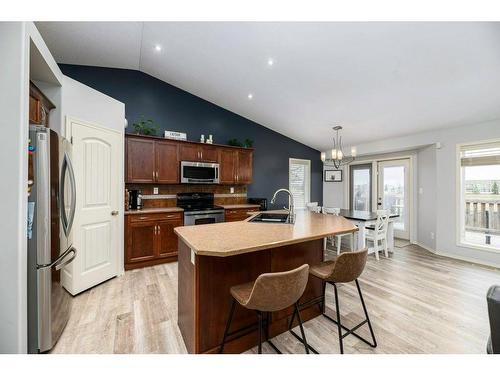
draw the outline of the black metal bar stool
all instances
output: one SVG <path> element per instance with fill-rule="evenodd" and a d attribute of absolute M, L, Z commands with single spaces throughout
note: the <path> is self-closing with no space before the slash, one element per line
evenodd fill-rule
<path fill-rule="evenodd" d="M 314 266 L 310 267 L 310 274 L 322 280 L 323 290 L 321 297 L 300 306 L 302 308 L 308 307 L 314 304 L 321 304 L 322 315 L 337 325 L 339 334 L 339 343 L 341 355 L 344 353 L 343 344 L 343 339 L 347 336 L 351 334 L 374 348 L 378 345 L 377 344 L 374 333 L 368 314 L 359 283 L 358 278 L 363 271 L 366 264 L 368 250 L 364 249 L 360 251 L 343 253 L 332 261 L 326 261 Z M 352 328 L 348 328 L 341 323 L 340 307 L 337 286 L 340 283 L 347 283 L 353 281 L 356 283 L 357 288 L 366 319 L 361 322 Z M 336 320 L 325 314 L 325 295 L 327 283 L 332 285 L 334 289 L 336 312 Z M 372 339 L 372 343 L 359 335 L 355 331 L 365 324 L 368 324 Z M 312 352 L 319 353 L 312 347 L 304 342 Z M 291 331 L 291 332 L 298 340 L 302 341 L 298 335 Z M 292 327 L 295 316 L 295 312 L 290 323 Z M 342 333 L 343 328 L 346 332 Z"/>
<path fill-rule="evenodd" d="M 230 292 L 233 298 L 219 353 L 223 353 L 225 344 L 229 336 L 240 335 L 248 333 L 248 330 L 255 327 L 255 325 L 245 327 L 233 332 L 229 332 L 237 302 L 243 307 L 256 311 L 258 318 L 259 341 L 258 346 L 258 353 L 262 354 L 263 333 L 265 334 L 266 340 L 277 353 L 282 354 L 279 350 L 272 342 L 269 338 L 269 329 L 270 313 L 288 308 L 293 305 L 295 307 L 293 316 L 297 315 L 301 331 L 301 336 L 300 340 L 304 345 L 306 353 L 309 353 L 307 342 L 298 306 L 298 301 L 304 292 L 307 284 L 309 273 L 309 266 L 305 264 L 295 269 L 286 272 L 266 273 L 261 275 L 253 282 L 239 285 L 231 287 Z"/>

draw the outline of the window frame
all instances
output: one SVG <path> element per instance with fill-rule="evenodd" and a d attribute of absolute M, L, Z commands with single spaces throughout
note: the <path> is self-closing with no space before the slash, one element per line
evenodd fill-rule
<path fill-rule="evenodd" d="M 456 195 L 456 207 L 457 207 L 455 228 L 456 230 L 456 243 L 457 247 L 479 250 L 494 253 L 500 253 L 500 249 L 490 246 L 470 243 L 463 240 L 462 232 L 465 230 L 465 199 L 463 199 L 463 192 L 465 188 L 465 180 L 462 172 L 461 157 L 461 148 L 469 146 L 479 146 L 497 142 L 500 143 L 500 138 L 494 138 L 471 142 L 457 143 L 456 146 L 456 181 L 455 185 Z"/>
<path fill-rule="evenodd" d="M 292 164 L 305 164 L 306 168 L 305 195 L 304 199 L 305 205 L 304 207 L 300 207 L 296 206 L 293 208 L 300 210 L 304 210 L 307 208 L 307 204 L 311 201 L 310 197 L 311 191 L 311 160 L 307 159 L 289 158 L 289 167 L 288 171 L 289 183 L 288 190 L 293 194 L 291 186 L 291 182 L 290 173 Z"/>

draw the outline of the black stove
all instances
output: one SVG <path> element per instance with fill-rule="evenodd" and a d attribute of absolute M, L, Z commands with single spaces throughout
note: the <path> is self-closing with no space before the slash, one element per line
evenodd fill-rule
<path fill-rule="evenodd" d="M 184 209 L 185 212 L 201 211 L 223 210 L 223 207 L 214 205 L 214 193 L 177 193 L 177 206 Z"/>

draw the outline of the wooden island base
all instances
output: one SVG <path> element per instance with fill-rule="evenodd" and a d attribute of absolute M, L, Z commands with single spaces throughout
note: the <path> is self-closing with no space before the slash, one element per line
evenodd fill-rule
<path fill-rule="evenodd" d="M 323 239 L 317 239 L 304 242 L 237 255 L 224 257 L 196 255 L 183 241 L 179 239 L 178 260 L 178 324 L 187 349 L 189 353 L 217 353 L 221 343 L 232 299 L 229 290 L 232 286 L 255 280 L 261 273 L 286 271 L 306 263 L 310 265 L 317 264 L 323 260 Z M 224 353 L 240 353 L 258 345 L 258 332 L 255 330 L 226 343 Z M 272 314 L 269 335 L 270 339 L 286 331 L 293 312 L 293 307 Z M 257 314 L 237 305 L 231 327 L 231 332 L 257 322 Z M 307 287 L 299 303 L 304 303 L 322 295 L 322 288 L 320 280 L 310 276 Z M 304 309 L 301 313 L 303 321 L 309 320 L 321 314 L 318 305 Z M 299 324 L 295 319 L 295 325 Z"/>

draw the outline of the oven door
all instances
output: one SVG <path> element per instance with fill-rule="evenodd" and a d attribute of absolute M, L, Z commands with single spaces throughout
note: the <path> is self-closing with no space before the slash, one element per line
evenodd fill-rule
<path fill-rule="evenodd" d="M 201 163 L 195 162 L 181 161 L 181 183 L 201 184 L 206 183 L 211 184 L 215 184 L 219 183 L 219 163 Z"/>
<path fill-rule="evenodd" d="M 217 211 L 193 212 L 184 212 L 184 225 L 192 225 L 211 224 L 225 221 L 224 220 L 224 212 L 219 210 Z"/>

